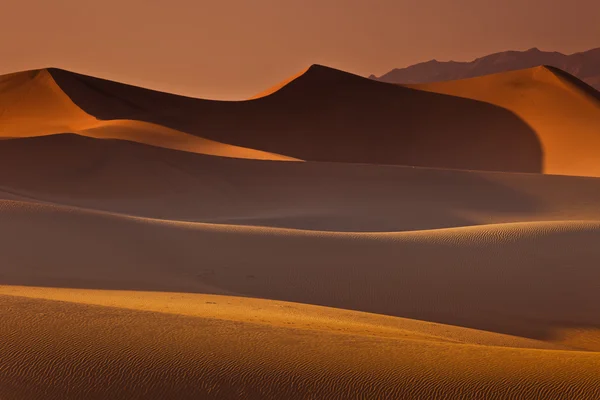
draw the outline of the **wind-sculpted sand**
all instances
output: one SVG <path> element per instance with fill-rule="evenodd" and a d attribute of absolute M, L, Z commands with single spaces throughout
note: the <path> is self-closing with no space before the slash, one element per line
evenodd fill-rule
<path fill-rule="evenodd" d="M 0 394 L 7 398 L 69 399 L 74 398 L 317 398 L 453 398 L 462 397 L 486 399 L 503 398 L 593 398 L 600 394 L 596 381 L 600 360 L 599 353 L 490 346 L 493 335 L 481 333 L 481 344 L 463 343 L 402 329 L 381 332 L 379 318 L 384 325 L 396 322 L 388 318 L 300 305 L 224 297 L 184 295 L 108 293 L 95 292 L 74 294 L 63 290 L 18 288 L 18 296 L 0 294 L 0 302 L 7 315 L 0 328 L 2 361 Z M 132 306 L 131 297 L 148 300 L 151 305 Z M 443 326 L 435 326 L 429 331 L 443 334 Z M 288 307 L 294 315 L 280 312 L 279 307 Z M 154 303 L 160 311 L 143 311 Z M 168 297 L 184 297 L 172 305 Z M 469 334 L 471 339 L 477 341 L 477 333 Z M 402 328 L 404 320 L 394 324 Z M 326 324 L 330 317 L 335 325 Z M 447 327 L 458 333 L 460 328 Z M 107 303 L 111 306 L 88 305 Z"/>
<path fill-rule="evenodd" d="M 596 176 L 594 159 L 586 158 L 576 170 L 567 158 L 532 152 L 500 153 L 490 161 L 484 153 L 459 160 L 464 151 L 451 147 L 435 162 L 438 149 L 390 147 L 386 156 L 377 146 L 361 148 L 368 138 L 359 135 L 359 125 L 337 154 L 330 147 L 344 132 L 327 133 L 331 109 L 311 122 L 301 121 L 316 112 L 300 93 L 320 93 L 331 101 L 342 92 L 353 99 L 340 115 L 365 102 L 362 95 L 389 105 L 399 92 L 410 101 L 411 91 L 314 66 L 280 87 L 248 102 L 212 102 L 174 96 L 55 70 L 34 71 L 0 78 L 0 279 L 0 399 L 56 399 L 337 398 L 600 399 L 600 178 L 546 175 L 532 167 L 555 166 L 559 172 Z M 552 136 L 538 136 L 547 150 L 554 141 L 591 153 L 595 142 L 555 130 Z M 434 98 L 433 109 L 450 106 L 464 117 L 467 104 L 452 96 L 415 94 L 416 105 Z M 392 128 L 377 131 L 371 139 L 384 138 L 388 146 L 412 143 L 396 136 Z M 249 124 L 252 112 L 271 109 L 276 121 L 268 126 L 259 112 Z M 417 161 L 406 166 L 364 164 L 376 160 Z M 298 123 L 301 130 L 281 130 L 292 142 L 276 138 L 275 131 Z M 512 171 L 494 172 L 448 169 L 468 166 Z M 294 104 L 302 113 L 289 115 L 280 104 Z M 247 124 L 249 130 L 227 130 Z"/>

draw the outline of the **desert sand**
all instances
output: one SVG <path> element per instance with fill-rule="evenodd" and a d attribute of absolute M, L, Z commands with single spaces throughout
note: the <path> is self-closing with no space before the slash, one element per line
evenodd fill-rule
<path fill-rule="evenodd" d="M 3 261 L 0 270 L 0 398 L 5 399 L 367 398 L 600 399 L 600 163 L 591 156 L 600 145 L 592 132 L 600 125 L 598 95 L 559 71 L 541 68 L 451 83 L 407 88 L 368 80 L 326 67 L 315 66 L 249 101 L 221 102 L 181 97 L 53 69 L 17 73 L 0 78 L 0 234 Z"/>
<path fill-rule="evenodd" d="M 512 111 L 536 132 L 541 144 L 544 157 L 544 172 L 553 174 L 600 176 L 597 151 L 600 142 L 600 92 L 562 71 L 555 68 L 542 66 L 530 69 L 469 79 L 412 86 L 424 90 L 484 101 Z"/>

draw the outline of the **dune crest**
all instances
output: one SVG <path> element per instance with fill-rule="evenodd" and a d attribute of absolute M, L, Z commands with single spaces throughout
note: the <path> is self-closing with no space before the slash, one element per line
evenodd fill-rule
<path fill-rule="evenodd" d="M 276 85 L 249 98 L 248 100 L 254 100 L 260 98 L 265 97 L 274 93 L 286 86 L 293 81 L 303 76 L 311 67 L 310 67 L 301 71 L 294 75 L 293 75 L 277 84 Z"/>
<path fill-rule="evenodd" d="M 36 70 L 0 76 L 0 118 L 2 129 L 1 134 L 3 138 L 36 136 L 44 134 L 62 133 L 67 132 L 77 126 L 84 126 L 94 122 L 95 118 L 86 113 L 74 104 L 55 82 L 48 70 Z"/>

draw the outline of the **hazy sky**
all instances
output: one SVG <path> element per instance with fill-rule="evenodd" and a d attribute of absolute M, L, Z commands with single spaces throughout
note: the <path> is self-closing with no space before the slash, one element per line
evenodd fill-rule
<path fill-rule="evenodd" d="M 2 0 L 0 15 L 0 73 L 50 66 L 54 66 L 140 85 L 200 97 L 222 99 L 246 98 L 314 63 L 324 64 L 363 75 L 382 74 L 393 68 L 429 60 L 467 60 L 493 52 L 511 49 L 524 50 L 532 47 L 569 53 L 600 47 L 600 0 L 295 0 Z"/>

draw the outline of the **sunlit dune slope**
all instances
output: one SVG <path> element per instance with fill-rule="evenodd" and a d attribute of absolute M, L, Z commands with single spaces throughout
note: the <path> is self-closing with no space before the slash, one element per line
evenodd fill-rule
<path fill-rule="evenodd" d="M 21 198 L 156 218 L 334 231 L 401 231 L 511 222 L 581 220 L 600 220 L 600 179 L 529 174 L 492 173 L 334 163 L 277 163 L 206 156 L 142 145 L 122 140 L 99 140 L 72 135 L 53 135 L 42 137 L 0 141 L 0 190 L 2 198 Z"/>
<path fill-rule="evenodd" d="M 35 136 L 46 134 L 69 132 L 69 131 L 94 122 L 95 118 L 89 115 L 76 106 L 55 82 L 49 72 L 45 70 L 21 72 L 8 75 L 0 76 L 0 107 L 1 137 L 12 137 Z"/>
<path fill-rule="evenodd" d="M 380 317 L 312 307 L 295 304 L 206 296 L 83 292 L 75 295 L 61 290 L 33 290 L 20 288 L 23 297 L 0 294 L 0 304 L 5 311 L 0 329 L 0 396 L 11 399 L 150 398 L 246 398 L 250 399 L 273 398 L 379 398 L 400 399 L 463 398 L 482 399 L 526 398 L 595 398 L 600 394 L 596 374 L 600 364 L 600 353 L 498 347 L 457 343 L 396 329 L 394 336 L 381 335 Z M 130 305 L 146 300 L 171 307 L 160 312 L 150 312 Z M 287 307 L 284 326 L 269 323 L 281 312 L 278 307 Z M 357 317 L 375 323 L 374 330 L 355 321 Z M 89 304 L 99 300 L 110 308 Z M 434 330 L 443 333 L 445 326 L 432 326 Z M 320 323 L 332 316 L 331 325 Z M 240 310 L 245 316 L 235 315 Z"/>
<path fill-rule="evenodd" d="M 309 71 L 310 67 L 297 73 L 280 82 L 276 85 L 269 88 L 261 92 L 250 98 L 252 100 L 268 96 L 278 91 L 293 81 L 297 79 L 302 77 L 303 75 Z"/>
<path fill-rule="evenodd" d="M 409 86 L 413 88 L 479 100 L 505 108 L 516 114 L 534 130 L 542 146 L 544 173 L 589 176 L 600 176 L 600 162 L 598 156 L 600 149 L 600 93 L 591 87 L 563 71 L 550 67 L 537 67 L 531 69 L 497 74 L 463 80 Z"/>
<path fill-rule="evenodd" d="M 126 140 L 154 146 L 200 154 L 233 158 L 266 160 L 289 161 L 300 161 L 291 157 L 266 152 L 222 143 L 206 139 L 158 125 L 141 121 L 127 120 L 114 120 L 112 121 L 101 121 L 88 125 L 84 129 L 74 130 L 75 133 L 85 136 L 102 139 L 113 139 Z"/>
<path fill-rule="evenodd" d="M 82 109 L 101 120 L 130 119 L 153 123 L 216 141 L 288 156 L 304 160 L 409 165 L 471 169 L 540 172 L 542 159 L 541 148 L 533 131 L 511 112 L 486 103 L 416 90 L 378 82 L 322 66 L 314 65 L 267 95 L 250 101 L 229 102 L 202 100 L 162 93 L 54 69 L 50 73 L 64 92 Z"/>
<path fill-rule="evenodd" d="M 484 345 L 505 347 L 565 350 L 569 348 L 559 344 L 448 325 L 348 310 L 303 304 L 244 297 L 166 292 L 121 291 L 109 290 L 75 289 L 14 286 L 0 286 L 0 295 L 13 296 L 50 300 L 162 313 L 266 325 L 274 327 L 290 327 L 315 331 L 334 331 L 338 333 L 460 344 Z"/>
<path fill-rule="evenodd" d="M 56 83 L 51 73 L 47 70 L 40 70 L 17 73 L 0 77 L 0 139 L 19 137 L 30 137 L 61 133 L 73 133 L 101 139 L 122 139 L 162 147 L 197 153 L 229 157 L 280 160 L 293 160 L 292 158 L 217 142 L 151 123 L 129 120 L 101 121 L 83 111 L 76 105 L 71 100 Z"/>

